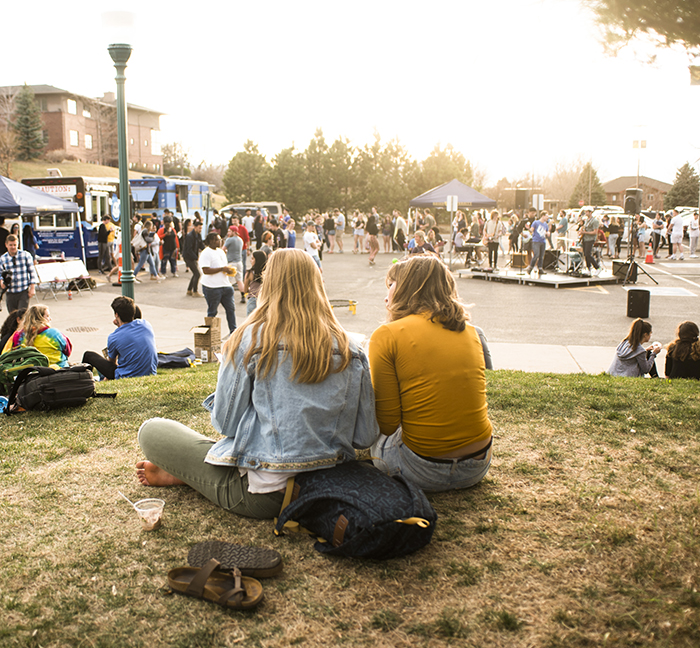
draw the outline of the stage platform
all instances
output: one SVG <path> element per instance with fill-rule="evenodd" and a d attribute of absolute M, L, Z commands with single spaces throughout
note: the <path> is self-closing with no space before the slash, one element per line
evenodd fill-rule
<path fill-rule="evenodd" d="M 516 270 L 505 268 L 492 272 L 483 271 L 479 268 L 457 270 L 459 277 L 468 277 L 490 281 L 535 285 L 557 288 L 564 287 L 576 287 L 623 283 L 625 275 L 613 275 L 612 270 L 603 270 L 600 276 L 579 276 L 552 271 L 539 275 L 533 271 L 530 276 L 523 270 Z M 636 283 L 630 281 L 627 283 Z"/>

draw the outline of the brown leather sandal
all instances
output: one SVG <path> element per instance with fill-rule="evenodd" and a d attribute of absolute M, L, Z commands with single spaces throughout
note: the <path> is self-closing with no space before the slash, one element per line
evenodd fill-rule
<path fill-rule="evenodd" d="M 263 599 L 263 592 L 261 584 L 253 578 L 242 576 L 240 571 L 236 568 L 230 573 L 215 571 L 219 564 L 218 560 L 212 559 L 202 568 L 183 567 L 171 570 L 168 575 L 168 584 L 175 593 L 202 599 L 229 609 L 251 609 L 257 606 Z"/>

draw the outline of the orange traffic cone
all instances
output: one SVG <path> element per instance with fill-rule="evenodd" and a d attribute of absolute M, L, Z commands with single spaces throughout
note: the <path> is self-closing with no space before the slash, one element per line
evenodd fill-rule
<path fill-rule="evenodd" d="M 645 260 L 645 264 L 654 264 L 654 256 L 652 243 L 650 242 L 647 252 Z"/>

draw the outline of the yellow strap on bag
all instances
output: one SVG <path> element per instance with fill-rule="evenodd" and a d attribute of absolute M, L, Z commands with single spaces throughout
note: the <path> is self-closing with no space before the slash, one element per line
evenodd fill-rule
<path fill-rule="evenodd" d="M 415 517 L 411 517 L 404 520 L 398 519 L 394 522 L 410 525 L 417 525 L 423 528 L 427 528 L 430 526 L 430 522 L 422 518 Z"/>

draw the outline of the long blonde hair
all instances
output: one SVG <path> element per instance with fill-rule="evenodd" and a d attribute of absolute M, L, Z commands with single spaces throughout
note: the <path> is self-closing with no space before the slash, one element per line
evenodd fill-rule
<path fill-rule="evenodd" d="M 36 336 L 45 328 L 50 326 L 50 322 L 47 318 L 48 307 L 40 304 L 29 307 L 25 313 L 19 328 L 24 334 L 23 344 L 26 346 L 33 346 Z"/>
<path fill-rule="evenodd" d="M 463 331 L 469 318 L 466 308 L 459 300 L 454 279 L 447 267 L 442 261 L 433 255 L 422 255 L 418 254 L 398 262 L 391 266 L 387 275 L 387 283 L 396 282 L 396 288 L 388 308 L 389 321 L 394 321 L 412 314 L 427 314 L 432 321 L 436 320 L 449 330 Z"/>
<path fill-rule="evenodd" d="M 351 356 L 348 337 L 336 318 L 327 298 L 319 270 L 311 257 L 299 248 L 279 249 L 271 254 L 265 266 L 256 308 L 242 326 L 237 329 L 226 344 L 225 351 L 226 360 L 232 362 L 246 330 L 252 328 L 251 345 L 242 361 L 248 363 L 255 354 L 259 354 L 258 375 L 263 378 L 277 370 L 279 347 L 284 346 L 283 361 L 290 355 L 292 360 L 292 378 L 300 383 L 319 383 L 326 379 L 329 374 L 342 372 L 350 364 Z M 334 362 L 335 349 L 341 358 L 339 362 Z"/>

